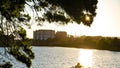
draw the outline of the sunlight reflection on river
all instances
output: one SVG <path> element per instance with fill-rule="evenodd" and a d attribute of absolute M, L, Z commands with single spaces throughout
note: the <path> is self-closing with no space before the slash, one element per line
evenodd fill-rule
<path fill-rule="evenodd" d="M 80 49 L 79 54 L 79 59 L 78 57 L 79 63 L 83 66 L 85 67 L 83 68 L 90 68 L 88 67 L 92 68 L 93 60 L 92 61 L 93 55 L 93 51 L 91 50 L 84 49 Z"/>

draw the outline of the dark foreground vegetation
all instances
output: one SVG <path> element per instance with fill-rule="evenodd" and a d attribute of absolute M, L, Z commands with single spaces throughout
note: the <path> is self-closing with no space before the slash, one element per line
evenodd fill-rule
<path fill-rule="evenodd" d="M 81 65 L 79 64 L 81 63 L 77 63 L 77 65 L 70 67 L 73 68 L 85 68 Z"/>
<path fill-rule="evenodd" d="M 0 64 L 0 68 L 12 68 L 12 64 L 9 63 L 11 62 L 7 62 L 4 64 Z"/>
<path fill-rule="evenodd" d="M 31 41 L 33 40 L 26 38 L 26 35 L 25 34 L 20 32 L 19 35 L 21 36 L 20 39 L 15 40 L 15 36 L 11 35 L 4 35 L 1 31 L 0 36 L 0 47 L 3 47 L 4 49 L 4 50 L 3 54 L 4 52 L 3 56 L 1 52 L 0 55 L 2 57 L 7 56 L 8 59 L 11 55 L 12 56 L 17 60 L 25 64 L 26 64 L 27 67 L 30 68 L 32 63 L 32 58 L 33 60 L 35 56 L 31 49 Z M 7 60 L 0 60 L 0 61 L 4 61 L 0 63 L 0 68 L 12 68 L 13 64 L 10 62 L 5 61 Z"/>
<path fill-rule="evenodd" d="M 120 51 L 120 38 L 114 37 L 108 37 L 94 36 L 84 36 L 76 37 L 70 36 L 72 37 L 61 38 L 57 38 L 45 40 L 34 40 L 33 43 L 35 46 L 53 46 L 68 47 L 83 48 L 93 49 L 108 50 L 116 51 Z"/>

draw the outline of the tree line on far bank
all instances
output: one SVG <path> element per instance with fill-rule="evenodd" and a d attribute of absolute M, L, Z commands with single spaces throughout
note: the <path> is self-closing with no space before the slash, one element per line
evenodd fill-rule
<path fill-rule="evenodd" d="M 95 36 L 83 36 L 77 37 L 69 36 L 71 37 L 61 38 L 57 38 L 45 40 L 35 40 L 33 41 L 33 45 L 42 46 L 57 46 L 68 47 L 83 48 L 96 49 L 109 50 L 120 51 L 120 38 L 116 37 L 109 37 Z"/>

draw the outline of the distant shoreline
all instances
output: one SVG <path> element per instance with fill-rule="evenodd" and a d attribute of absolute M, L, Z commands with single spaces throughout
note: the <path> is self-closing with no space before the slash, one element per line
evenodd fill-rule
<path fill-rule="evenodd" d="M 105 50 L 116 51 L 120 51 L 120 38 L 114 37 L 108 37 L 94 36 L 82 36 L 80 37 L 71 37 L 63 38 L 59 39 L 59 38 L 44 40 L 33 40 L 33 45 L 40 46 L 49 46 L 54 47 L 52 46 L 63 47 L 67 47 L 78 48 L 93 49 Z"/>
<path fill-rule="evenodd" d="M 93 49 L 100 50 L 104 50 L 111 51 L 120 52 L 120 50 L 119 50 L 115 49 L 117 50 L 107 49 L 103 49 L 97 48 L 93 48 L 81 47 L 77 47 L 71 46 L 73 47 L 65 46 L 61 46 L 53 45 L 55 46 L 49 45 L 40 45 L 36 47 L 62 47 L 71 48 L 75 48 L 88 49 Z M 34 44 L 34 46 L 35 46 L 35 45 Z"/>

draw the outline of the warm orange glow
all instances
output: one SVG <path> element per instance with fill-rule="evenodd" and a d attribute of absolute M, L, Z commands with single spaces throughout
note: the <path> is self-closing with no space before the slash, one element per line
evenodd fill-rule
<path fill-rule="evenodd" d="M 92 68 L 92 63 L 93 65 L 92 58 L 92 54 L 93 54 L 92 50 L 80 50 L 79 61 L 81 65 L 85 68 L 90 68 L 88 67 Z"/>

